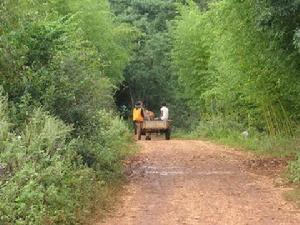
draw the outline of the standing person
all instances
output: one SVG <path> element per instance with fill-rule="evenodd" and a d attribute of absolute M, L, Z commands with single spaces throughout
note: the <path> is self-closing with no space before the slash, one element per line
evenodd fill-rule
<path fill-rule="evenodd" d="M 144 120 L 143 103 L 140 101 L 138 101 L 135 105 L 135 106 L 133 110 L 133 119 L 135 134 L 137 134 L 137 129 L 141 124 Z"/>
<path fill-rule="evenodd" d="M 161 111 L 160 119 L 164 121 L 167 121 L 169 117 L 169 109 L 167 107 L 166 103 L 162 103 L 162 108 L 161 106 L 160 113 Z"/>

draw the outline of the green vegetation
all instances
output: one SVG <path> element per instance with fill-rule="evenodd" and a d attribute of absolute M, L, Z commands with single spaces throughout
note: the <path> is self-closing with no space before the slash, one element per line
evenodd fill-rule
<path fill-rule="evenodd" d="M 132 48 L 131 44 L 136 35 L 136 31 L 127 25 L 116 23 L 106 0 L 81 1 L 77 0 L 54 0 L 50 1 L 24 0 L 5 0 L 0 3 L 0 80 L 1 85 L 0 108 L 0 164 L 1 168 L 0 183 L 0 225 L 83 224 L 85 216 L 92 212 L 94 204 L 104 205 L 107 196 L 99 193 L 107 193 L 106 188 L 121 178 L 121 160 L 131 152 L 131 136 L 126 125 L 118 117 L 113 98 L 114 92 L 123 79 L 123 70 L 129 61 Z"/>
<path fill-rule="evenodd" d="M 190 104 L 197 108 L 202 120 L 218 117 L 222 120 L 229 121 L 234 121 L 242 125 L 246 128 L 251 127 L 255 128 L 262 132 L 266 132 L 273 135 L 280 134 L 292 134 L 299 119 L 299 92 L 300 88 L 299 81 L 299 53 L 295 45 L 294 32 L 299 24 L 299 5 L 294 1 L 287 1 L 291 3 L 279 5 L 266 0 L 259 3 L 250 0 L 244 1 L 224 0 L 210 5 L 209 10 L 201 12 L 194 3 L 180 9 L 181 13 L 173 30 L 174 43 L 173 56 L 174 62 L 179 72 L 179 80 L 185 84 L 185 93 L 189 98 Z"/>
<path fill-rule="evenodd" d="M 184 89 L 184 93 L 191 109 L 198 115 L 199 121 L 191 134 L 200 137 L 206 137 L 257 151 L 279 155 L 284 155 L 299 152 L 299 135 L 300 107 L 299 103 L 300 83 L 299 73 L 300 69 L 299 38 L 300 16 L 300 2 L 295 0 L 283 1 L 261 1 L 247 0 L 243 1 L 231 0 L 219 0 L 209 4 L 206 8 L 201 8 L 190 0 L 188 5 L 178 7 L 180 13 L 171 29 L 173 41 L 172 57 L 174 66 L 178 72 L 179 81 Z M 291 164 L 291 169 L 293 180 L 299 180 L 299 160 Z"/>
<path fill-rule="evenodd" d="M 133 107 L 135 101 L 139 100 L 143 100 L 147 108 L 153 111 L 158 115 L 160 107 L 162 102 L 167 102 L 174 117 L 178 118 L 174 122 L 176 126 L 184 127 L 188 127 L 191 120 L 189 117 L 189 112 L 185 110 L 186 105 L 177 81 L 177 75 L 172 65 L 171 54 L 172 48 L 171 35 L 168 28 L 178 13 L 176 0 L 150 0 L 152 1 L 136 0 L 132 1 L 128 0 L 110 0 L 113 9 L 117 17 L 117 21 L 124 23 L 128 23 L 139 31 L 139 36 L 136 41 L 134 47 L 134 53 L 130 62 L 124 71 L 124 81 L 116 96 L 117 103 L 120 108 L 125 107 L 129 109 Z M 127 119 L 130 115 L 125 113 Z"/>
<path fill-rule="evenodd" d="M 2 0 L 0 6 L 0 225 L 82 224 L 86 215 L 91 212 L 96 200 L 104 206 L 108 186 L 121 179 L 121 161 L 131 152 L 131 136 L 125 123 L 119 117 L 118 108 L 124 118 L 130 118 L 130 110 L 136 100 L 144 100 L 148 108 L 157 113 L 162 101 L 167 101 L 175 129 L 187 132 L 193 137 L 208 138 L 260 152 L 283 156 L 291 154 L 299 154 L 300 90 L 300 0 L 194 0 L 44 0 Z M 295 182 L 300 182 L 300 155 L 290 166 L 290 179 Z M 95 195 L 100 196 L 104 199 L 95 199 Z"/>

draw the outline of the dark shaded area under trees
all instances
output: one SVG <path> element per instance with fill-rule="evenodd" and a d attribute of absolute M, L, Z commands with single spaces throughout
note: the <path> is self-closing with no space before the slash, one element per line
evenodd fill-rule
<path fill-rule="evenodd" d="M 186 126 L 183 118 L 185 118 L 185 101 L 177 94 L 179 90 L 176 74 L 171 65 L 171 50 L 172 48 L 170 35 L 168 28 L 171 22 L 178 14 L 176 1 L 172 0 L 132 1 L 128 1 L 110 0 L 113 10 L 117 16 L 117 21 L 124 23 L 128 23 L 139 31 L 139 38 L 135 41 L 134 53 L 129 64 L 124 71 L 124 82 L 120 89 L 116 95 L 117 106 L 122 107 L 126 106 L 128 110 L 125 117 L 130 119 L 130 112 L 136 100 L 144 100 L 146 107 L 158 114 L 162 102 L 167 102 L 171 109 L 173 117 L 181 115 L 175 123 Z"/>

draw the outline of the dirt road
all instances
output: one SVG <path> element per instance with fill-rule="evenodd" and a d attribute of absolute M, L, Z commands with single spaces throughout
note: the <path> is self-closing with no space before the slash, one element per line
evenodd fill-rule
<path fill-rule="evenodd" d="M 272 225 L 279 225 L 300 224 L 300 212 L 292 204 L 285 201 L 281 194 L 287 189 L 274 185 L 274 177 L 254 173 L 249 170 L 245 162 L 252 156 L 207 142 L 174 140 L 170 141 L 160 140 L 138 142 L 141 147 L 141 152 L 132 165 L 132 172 L 130 181 L 126 187 L 121 201 L 114 213 L 103 222 L 98 222 L 97 225 L 247 225 Z"/>

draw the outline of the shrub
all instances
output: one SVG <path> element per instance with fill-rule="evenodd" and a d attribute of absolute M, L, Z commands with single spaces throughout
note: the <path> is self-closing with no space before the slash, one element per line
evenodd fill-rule
<path fill-rule="evenodd" d="M 104 112 L 99 112 L 95 117 L 97 126 L 95 128 L 96 133 L 94 137 L 78 139 L 72 139 L 70 135 L 72 128 L 40 109 L 36 109 L 21 133 L 17 135 L 8 130 L 2 130 L 0 144 L 2 148 L 0 154 L 0 161 L 7 171 L 0 181 L 0 224 L 7 225 L 19 225 L 64 224 L 79 224 L 80 215 L 88 213 L 96 199 L 95 195 L 103 184 L 98 175 L 108 174 L 112 176 L 120 167 L 120 161 L 128 152 L 129 135 L 126 126 L 117 118 L 112 119 L 112 115 Z M 0 98 L 0 124 L 7 124 L 7 105 L 5 99 Z M 88 168 L 86 154 L 94 155 L 92 164 Z M 82 143 L 89 143 L 88 148 L 83 148 Z M 78 148 L 81 147 L 82 153 Z"/>
<path fill-rule="evenodd" d="M 2 224 L 45 224 L 45 220 L 49 221 L 49 224 L 61 223 L 66 224 L 71 224 L 72 213 L 77 206 L 76 198 L 78 202 L 78 193 L 77 189 L 83 176 L 92 178 L 93 173 L 84 168 L 76 168 L 73 166 L 74 156 L 71 151 L 71 145 L 66 143 L 66 136 L 69 135 L 71 129 L 61 121 L 38 109 L 34 113 L 21 135 L 17 136 L 11 133 L 7 133 L 8 139 L 1 139 L 3 148 L 0 154 L 1 163 L 6 167 L 6 175 L 1 183 L 0 195 L 1 201 L 0 206 L 1 216 L 0 220 Z"/>
<path fill-rule="evenodd" d="M 114 174 L 118 174 L 121 170 L 121 160 L 127 155 L 131 148 L 128 144 L 132 139 L 127 126 L 119 117 L 112 117 L 112 112 L 98 111 L 94 117 L 93 124 L 89 124 L 86 128 L 85 132 L 89 135 L 82 139 L 80 144 L 79 153 L 82 157 L 84 162 L 90 167 L 105 177 L 111 179 Z"/>

